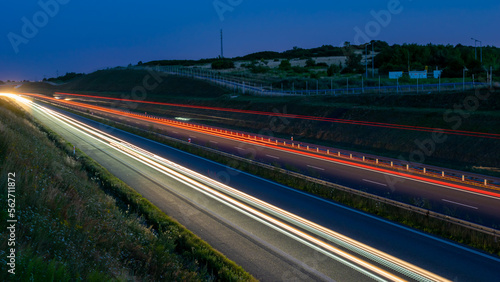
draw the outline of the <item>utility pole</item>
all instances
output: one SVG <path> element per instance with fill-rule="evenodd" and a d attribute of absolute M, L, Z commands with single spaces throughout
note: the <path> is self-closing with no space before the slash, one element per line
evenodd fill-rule
<path fill-rule="evenodd" d="M 472 38 L 470 39 L 475 41 L 475 58 L 477 61 L 477 42 L 481 43 L 480 44 L 480 51 L 481 55 L 480 53 L 481 59 L 480 57 L 481 65 L 483 61 L 482 58 L 482 41 L 478 40 L 474 38 Z"/>
<path fill-rule="evenodd" d="M 368 68 L 367 70 L 368 63 L 367 58 L 368 54 L 367 53 L 367 48 L 368 44 L 369 43 L 365 44 L 365 64 L 366 78 L 368 78 Z"/>
<path fill-rule="evenodd" d="M 374 51 L 374 44 L 372 41 L 372 78 L 374 78 L 374 56 L 375 58 Z"/>
<path fill-rule="evenodd" d="M 464 66 L 463 73 L 463 90 L 465 93 L 465 72 L 469 70 Z"/>
<path fill-rule="evenodd" d="M 475 46 L 474 45 L 475 51 L 475 60 L 477 60 L 477 44 L 476 46 L 477 40 L 473 38 L 470 39 L 473 40 L 474 40 Z"/>
<path fill-rule="evenodd" d="M 408 55 L 408 72 L 410 72 L 410 56 L 409 49 L 407 49 Z"/>
<path fill-rule="evenodd" d="M 439 74 L 438 79 L 438 92 L 440 92 L 441 77 L 441 74 Z"/>
<path fill-rule="evenodd" d="M 223 31 L 221 28 L 220 32 L 221 48 L 221 59 L 224 58 L 223 51 Z"/>
<path fill-rule="evenodd" d="M 492 78 L 493 80 L 492 66 L 490 66 L 490 88 L 492 88 Z"/>
<path fill-rule="evenodd" d="M 483 55 L 482 50 L 482 41 L 478 41 L 480 42 L 480 50 L 481 56 L 480 54 L 481 58 L 481 65 L 483 62 L 483 57 L 482 53 Z"/>

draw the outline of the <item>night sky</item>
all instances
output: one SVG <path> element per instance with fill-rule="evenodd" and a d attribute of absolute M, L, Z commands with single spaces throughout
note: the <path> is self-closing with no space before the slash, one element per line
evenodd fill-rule
<path fill-rule="evenodd" d="M 224 56 L 233 57 L 259 51 L 283 51 L 296 46 L 304 48 L 316 47 L 327 44 L 339 46 L 345 41 L 362 44 L 366 39 L 384 40 L 391 44 L 414 43 L 454 44 L 474 45 L 471 36 L 483 41 L 483 45 L 500 46 L 500 2 L 496 0 L 479 1 L 423 0 L 386 0 L 382 1 L 364 0 L 340 1 L 252 0 L 159 1 L 59 0 L 43 0 L 38 1 L 6 1 L 2 3 L 0 58 L 0 80 L 38 80 L 64 74 L 68 72 L 89 72 L 108 67 L 121 66 L 160 59 L 196 59 L 217 57 L 220 53 L 219 31 L 223 27 L 225 40 Z"/>

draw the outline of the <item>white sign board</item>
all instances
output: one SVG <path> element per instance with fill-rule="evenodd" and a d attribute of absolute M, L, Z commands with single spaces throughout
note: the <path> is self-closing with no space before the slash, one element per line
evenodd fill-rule
<path fill-rule="evenodd" d="M 402 77 L 403 75 L 403 71 L 398 71 L 396 72 L 389 72 L 389 79 L 397 79 Z"/>
<path fill-rule="evenodd" d="M 427 77 L 427 71 L 410 71 L 409 74 L 410 78 L 413 79 L 426 79 Z"/>

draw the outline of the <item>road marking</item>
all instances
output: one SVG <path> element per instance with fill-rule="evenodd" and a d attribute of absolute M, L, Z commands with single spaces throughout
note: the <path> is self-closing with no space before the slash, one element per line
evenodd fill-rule
<path fill-rule="evenodd" d="M 281 159 L 278 157 L 266 154 L 266 156 L 272 158 L 277 159 Z"/>
<path fill-rule="evenodd" d="M 442 199 L 442 201 L 458 205 L 474 209 L 476 209 L 477 211 L 478 207 L 476 207 L 460 203 L 444 199 Z"/>
<path fill-rule="evenodd" d="M 309 165 L 306 165 L 309 167 L 315 169 L 324 171 L 324 169 L 322 168 Z"/>
<path fill-rule="evenodd" d="M 246 150 L 246 149 L 239 147 L 233 147 L 239 150 Z"/>
<path fill-rule="evenodd" d="M 369 180 L 365 179 L 362 179 L 363 181 L 379 185 L 383 186 L 387 186 L 387 184 L 385 184 Z"/>
<path fill-rule="evenodd" d="M 210 140 L 211 143 L 218 144 L 218 142 Z"/>
<path fill-rule="evenodd" d="M 178 134 L 180 132 L 175 131 L 171 131 L 174 133 Z"/>

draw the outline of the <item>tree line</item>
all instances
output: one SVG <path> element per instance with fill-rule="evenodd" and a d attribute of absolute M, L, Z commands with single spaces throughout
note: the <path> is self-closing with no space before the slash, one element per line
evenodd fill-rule
<path fill-rule="evenodd" d="M 193 66 L 199 64 L 211 64 L 213 69 L 221 69 L 234 68 L 234 61 L 249 61 L 254 63 L 247 64 L 249 69 L 255 72 L 264 72 L 268 69 L 264 66 L 255 65 L 255 62 L 270 60 L 280 60 L 303 59 L 307 60 L 309 68 L 313 66 L 313 58 L 321 57 L 346 56 L 346 63 L 342 65 L 323 66 L 315 65 L 317 67 L 324 67 L 328 69 L 328 74 L 340 73 L 353 74 L 360 74 L 365 72 L 364 57 L 367 48 L 369 61 L 374 54 L 374 66 L 379 70 L 379 74 L 387 74 L 391 71 L 426 70 L 426 66 L 429 71 L 438 69 L 443 71 L 442 77 L 461 77 L 465 67 L 469 75 L 486 76 L 486 72 L 492 67 L 495 75 L 500 75 L 500 48 L 492 46 L 486 46 L 482 48 L 482 61 L 481 57 L 481 48 L 472 46 L 456 45 L 443 45 L 429 44 L 425 45 L 413 44 L 397 44 L 391 45 L 383 41 L 373 40 L 367 45 L 353 45 L 346 41 L 342 47 L 337 47 L 330 45 L 324 45 L 320 47 L 308 49 L 296 47 L 282 52 L 268 51 L 258 52 L 235 58 L 216 58 L 196 60 L 161 60 L 144 63 L 140 62 L 139 65 L 170 65 Z M 285 63 L 281 68 L 286 69 L 291 68 Z"/>

